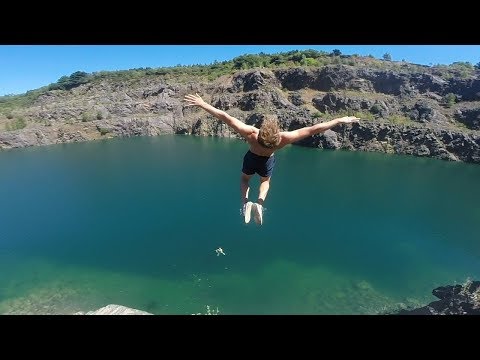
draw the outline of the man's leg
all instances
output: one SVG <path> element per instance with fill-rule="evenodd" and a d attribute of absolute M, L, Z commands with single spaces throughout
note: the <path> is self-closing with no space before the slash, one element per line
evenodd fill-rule
<path fill-rule="evenodd" d="M 269 190 L 270 185 L 270 181 L 271 177 L 260 177 L 260 181 L 259 194 L 258 198 L 257 203 L 263 206 L 265 199 Z"/>
<path fill-rule="evenodd" d="M 243 215 L 245 218 L 245 223 L 248 223 L 250 220 L 250 215 L 253 203 L 249 201 L 248 200 L 248 196 L 250 188 L 249 183 L 250 178 L 254 175 L 248 175 L 242 172 L 240 184 L 241 195 L 242 207 L 242 211 Z"/>
<path fill-rule="evenodd" d="M 248 175 L 242 172 L 241 177 L 241 185 L 240 183 L 241 197 L 242 205 L 248 202 L 248 197 L 250 188 L 249 183 L 250 178 L 254 175 Z"/>
<path fill-rule="evenodd" d="M 260 177 L 260 181 L 259 194 L 257 202 L 253 207 L 254 219 L 256 223 L 261 225 L 263 222 L 263 205 L 269 189 L 270 185 L 270 181 L 271 177 Z"/>

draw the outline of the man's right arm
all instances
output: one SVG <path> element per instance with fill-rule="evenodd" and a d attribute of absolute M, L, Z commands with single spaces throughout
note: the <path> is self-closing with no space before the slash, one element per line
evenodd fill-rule
<path fill-rule="evenodd" d="M 287 132 L 282 132 L 282 145 L 285 145 L 296 142 L 305 138 L 316 134 L 321 133 L 339 124 L 350 123 L 354 122 L 358 123 L 360 119 L 351 115 L 346 117 L 339 118 L 326 122 L 317 124 L 312 126 L 306 127 L 291 131 Z"/>
<path fill-rule="evenodd" d="M 187 106 L 197 106 L 201 108 L 220 120 L 224 122 L 233 129 L 243 136 L 246 137 L 253 133 L 255 129 L 254 127 L 246 124 L 225 112 L 225 111 L 218 109 L 211 105 L 207 103 L 197 94 L 193 95 L 185 95 L 185 101 L 187 102 Z"/>

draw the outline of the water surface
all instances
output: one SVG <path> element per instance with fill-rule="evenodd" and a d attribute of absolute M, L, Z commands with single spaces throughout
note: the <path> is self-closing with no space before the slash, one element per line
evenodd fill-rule
<path fill-rule="evenodd" d="M 279 151 L 267 201 L 263 225 L 245 224 L 240 216 L 239 176 L 246 144 L 240 140 L 183 136 L 158 136 L 109 140 L 0 151 L 0 314 L 69 313 L 92 310 L 113 303 L 161 314 L 206 313 L 206 305 L 222 314 L 375 314 L 401 307 L 423 305 L 435 299 L 430 292 L 435 287 L 480 277 L 480 249 L 478 233 L 480 226 L 480 166 L 414 157 L 373 153 L 323 150 L 291 146 Z M 250 196 L 253 200 L 258 192 L 258 179 L 253 180 Z M 222 246 L 227 256 L 217 256 L 214 250 Z"/>

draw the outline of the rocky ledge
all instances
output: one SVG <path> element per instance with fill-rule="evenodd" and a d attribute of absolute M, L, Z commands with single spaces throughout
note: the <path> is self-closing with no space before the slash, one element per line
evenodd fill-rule
<path fill-rule="evenodd" d="M 402 310 L 397 313 L 399 315 L 480 315 L 480 281 L 469 281 L 462 285 L 452 285 L 439 287 L 431 291 L 433 295 L 440 299 L 420 308 L 409 310 Z"/>
<path fill-rule="evenodd" d="M 144 311 L 126 307 L 121 305 L 110 304 L 106 306 L 94 311 L 84 312 L 78 312 L 73 315 L 154 315 Z"/>

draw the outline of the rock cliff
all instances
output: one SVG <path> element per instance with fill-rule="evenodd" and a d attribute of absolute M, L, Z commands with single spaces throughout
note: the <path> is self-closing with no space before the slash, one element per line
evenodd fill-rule
<path fill-rule="evenodd" d="M 359 124 L 338 126 L 321 134 L 302 140 L 298 145 L 329 149 L 342 149 L 404 154 L 480 164 L 480 82 L 478 69 L 469 75 L 457 76 L 428 67 L 415 66 L 405 63 L 396 63 L 386 68 L 371 67 L 366 63 L 359 62 L 352 64 L 331 64 L 323 66 L 268 68 L 257 68 L 239 70 L 211 79 L 196 75 L 164 76 L 160 74 L 124 79 L 112 77 L 100 77 L 67 90 L 45 90 L 28 105 L 9 108 L 0 113 L 0 149 L 83 141 L 114 137 L 153 136 L 164 134 L 187 134 L 205 136 L 239 137 L 224 124 L 198 109 L 184 106 L 183 99 L 185 94 L 198 92 L 208 102 L 249 124 L 257 125 L 265 113 L 277 114 L 283 130 L 290 130 L 349 114 L 359 116 L 362 120 Z M 11 123 L 16 119 L 21 119 L 25 127 L 17 129 Z"/>

